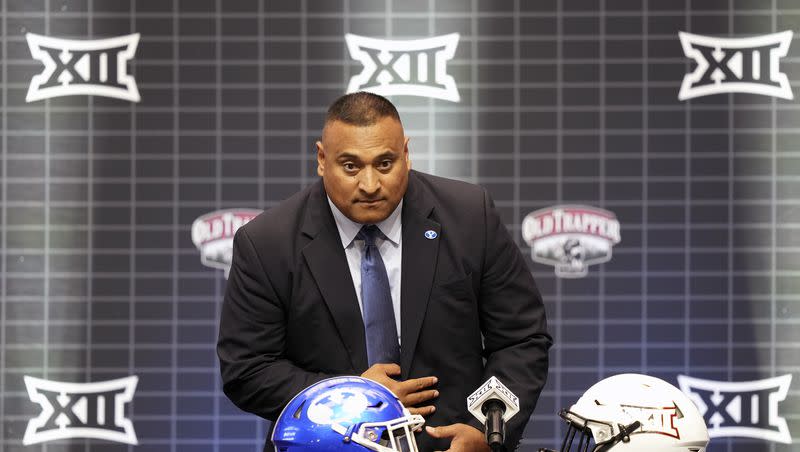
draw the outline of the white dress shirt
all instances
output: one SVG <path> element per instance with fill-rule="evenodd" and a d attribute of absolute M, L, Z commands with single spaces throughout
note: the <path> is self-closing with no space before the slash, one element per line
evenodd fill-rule
<path fill-rule="evenodd" d="M 402 199 L 396 209 L 384 220 L 376 225 L 387 239 L 378 238 L 376 242 L 388 276 L 398 339 L 400 344 L 400 321 L 402 238 L 402 228 L 401 213 L 403 203 Z M 363 302 L 361 298 L 361 263 L 364 244 L 364 240 L 354 240 L 363 225 L 352 221 L 343 214 L 328 197 L 328 201 L 337 227 L 346 256 L 361 311 L 363 317 Z"/>

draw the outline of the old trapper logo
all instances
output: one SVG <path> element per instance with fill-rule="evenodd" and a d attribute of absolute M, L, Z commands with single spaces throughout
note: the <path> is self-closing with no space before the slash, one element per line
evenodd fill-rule
<path fill-rule="evenodd" d="M 785 57 L 792 39 L 793 31 L 785 31 L 778 33 L 747 38 L 718 38 L 679 32 L 680 41 L 685 55 L 695 61 L 697 66 L 693 72 L 685 75 L 678 96 L 679 101 L 697 97 L 722 93 L 750 93 L 792 100 L 793 95 L 787 75 L 779 70 L 780 58 Z"/>
<path fill-rule="evenodd" d="M 31 401 L 40 405 L 42 410 L 39 416 L 29 421 L 23 439 L 23 446 L 50 441 L 72 438 L 91 438 L 136 445 L 138 441 L 131 420 L 125 417 L 125 405 L 132 400 L 139 378 L 134 376 L 113 380 L 91 383 L 73 383 L 52 381 L 26 376 L 24 380 Z"/>
<path fill-rule="evenodd" d="M 26 97 L 26 103 L 60 96 L 83 95 L 103 96 L 136 102 L 140 101 L 139 91 L 133 76 L 128 74 L 127 62 L 135 56 L 140 34 L 134 34 L 106 39 L 92 40 L 70 40 L 49 37 L 28 33 L 26 37 L 32 57 L 44 64 L 44 70 L 32 78 Z"/>
<path fill-rule="evenodd" d="M 524 219 L 522 225 L 522 234 L 524 239 L 531 247 L 532 259 L 536 262 L 555 266 L 556 276 L 567 278 L 580 278 L 587 274 L 589 265 L 601 263 L 610 260 L 612 253 L 612 246 L 620 242 L 620 224 L 612 212 L 592 207 L 576 205 L 550 207 L 530 213 Z"/>
<path fill-rule="evenodd" d="M 262 211 L 250 209 L 229 209 L 208 213 L 196 219 L 193 223 L 191 229 L 192 241 L 201 253 L 202 264 L 211 268 L 224 269 L 226 279 L 231 266 L 233 247 L 233 239 L 236 232 L 239 228 L 257 216 Z"/>
<path fill-rule="evenodd" d="M 705 419 L 710 437 L 747 437 L 788 444 L 792 442 L 786 419 L 778 415 L 779 403 L 786 398 L 792 378 L 791 373 L 778 377 L 754 381 L 732 382 L 705 380 L 681 375 L 677 377 L 680 389 L 692 399 Z"/>
<path fill-rule="evenodd" d="M 367 91 L 386 96 L 397 95 L 408 95 L 435 98 L 459 103 L 460 98 L 454 78 L 447 74 L 447 61 L 454 57 L 460 34 L 454 33 L 437 37 L 414 40 L 388 40 L 371 38 L 350 34 L 345 35 L 346 41 L 351 57 L 362 63 L 363 69 L 361 73 L 352 77 L 346 92 Z"/>

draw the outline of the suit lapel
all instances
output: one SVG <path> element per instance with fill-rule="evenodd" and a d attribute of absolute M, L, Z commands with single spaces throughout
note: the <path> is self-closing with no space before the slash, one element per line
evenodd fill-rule
<path fill-rule="evenodd" d="M 347 260 L 322 184 L 318 182 L 319 190 L 313 190 L 309 198 L 302 231 L 313 240 L 303 248 L 302 252 L 349 354 L 352 366 L 358 373 L 368 368 L 365 337 L 363 322 Z"/>
<path fill-rule="evenodd" d="M 421 188 L 412 171 L 409 180 L 409 187 L 405 197 L 402 216 L 401 326 L 401 337 L 402 341 L 401 356 L 401 379 L 407 379 L 422 324 L 425 316 L 437 262 L 441 225 L 429 218 L 433 207 L 432 203 L 424 198 Z M 434 231 L 436 238 L 430 239 L 430 231 Z"/>

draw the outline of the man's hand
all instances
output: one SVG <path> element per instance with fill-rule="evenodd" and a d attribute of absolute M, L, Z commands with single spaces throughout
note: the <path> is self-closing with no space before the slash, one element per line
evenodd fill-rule
<path fill-rule="evenodd" d="M 445 452 L 490 452 L 490 448 L 485 438 L 484 433 L 467 424 L 458 423 L 450 425 L 437 427 L 426 427 L 427 434 L 435 438 L 451 438 L 450 448 Z"/>
<path fill-rule="evenodd" d="M 429 405 L 419 407 L 415 406 L 439 396 L 438 390 L 426 389 L 437 383 L 438 379 L 435 377 L 426 377 L 402 381 L 398 381 L 390 377 L 400 375 L 401 371 L 400 366 L 396 364 L 375 364 L 365 371 L 361 376 L 381 384 L 385 386 L 396 395 L 403 405 L 408 409 L 411 414 L 417 414 L 425 416 L 432 414 L 435 410 L 435 406 Z"/>

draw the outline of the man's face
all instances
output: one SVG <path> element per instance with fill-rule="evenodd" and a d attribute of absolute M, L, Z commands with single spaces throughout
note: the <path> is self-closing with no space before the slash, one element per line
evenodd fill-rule
<path fill-rule="evenodd" d="M 390 117 L 386 117 L 369 126 L 356 126 L 337 121 L 329 122 L 325 127 L 321 141 L 317 142 L 318 175 L 322 176 L 326 192 L 336 207 L 346 216 L 355 222 L 363 224 L 375 224 L 387 218 L 396 208 L 406 192 L 410 167 L 410 163 L 407 146 L 408 142 L 400 122 Z"/>

